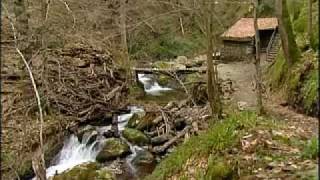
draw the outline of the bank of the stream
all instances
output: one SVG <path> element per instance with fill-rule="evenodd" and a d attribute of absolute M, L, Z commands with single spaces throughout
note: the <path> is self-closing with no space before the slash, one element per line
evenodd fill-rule
<path fill-rule="evenodd" d="M 153 173 L 145 178 L 149 180 L 178 179 L 225 179 L 260 178 L 267 179 L 274 178 L 305 179 L 315 179 L 317 176 L 317 159 L 319 151 L 318 148 L 317 134 L 310 132 L 305 127 L 297 127 L 292 124 L 291 120 L 278 119 L 274 117 L 262 116 L 258 116 L 252 112 L 234 112 L 227 118 L 221 121 L 217 122 L 212 121 L 209 129 L 198 136 L 194 136 L 187 140 L 176 148 L 171 154 L 158 165 Z M 316 125 L 315 120 L 308 123 Z"/>

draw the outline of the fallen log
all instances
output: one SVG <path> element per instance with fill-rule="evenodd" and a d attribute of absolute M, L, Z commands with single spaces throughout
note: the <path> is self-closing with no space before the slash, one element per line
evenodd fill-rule
<path fill-rule="evenodd" d="M 164 144 L 164 145 L 155 147 L 151 150 L 155 153 L 161 153 L 165 151 L 167 149 L 173 144 L 187 133 L 191 128 L 192 127 L 188 126 L 186 127 L 173 138 Z"/>

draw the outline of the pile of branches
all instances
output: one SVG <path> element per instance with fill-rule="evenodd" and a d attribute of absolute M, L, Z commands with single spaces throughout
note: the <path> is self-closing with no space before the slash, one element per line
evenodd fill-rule
<path fill-rule="evenodd" d="M 152 108 L 148 110 L 148 107 L 146 110 L 147 113 L 152 113 L 156 114 L 148 124 L 148 128 L 144 129 L 144 133 L 151 138 L 151 143 L 152 147 L 151 151 L 157 154 L 162 154 L 166 152 L 180 142 L 184 141 L 185 137 L 188 137 L 192 134 L 198 134 L 202 130 L 206 129 L 208 125 L 208 120 L 210 119 L 208 106 L 194 106 L 192 107 L 188 105 L 190 100 L 186 100 L 179 103 L 173 101 L 168 103 L 166 106 L 162 107 Z"/>
<path fill-rule="evenodd" d="M 43 68 L 38 68 L 41 72 L 37 73 L 43 89 L 43 94 L 46 98 L 46 106 L 52 108 L 67 116 L 71 116 L 82 122 L 82 121 L 100 118 L 104 118 L 105 114 L 117 109 L 125 105 L 124 101 L 128 91 L 127 85 L 125 79 L 125 72 L 120 70 L 115 65 L 111 53 L 104 51 L 95 49 L 91 47 L 81 46 L 74 47 L 48 53 L 46 60 L 40 66 Z"/>

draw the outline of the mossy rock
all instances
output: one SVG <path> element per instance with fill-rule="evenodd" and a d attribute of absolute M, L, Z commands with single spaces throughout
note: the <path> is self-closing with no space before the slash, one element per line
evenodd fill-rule
<path fill-rule="evenodd" d="M 135 128 L 139 122 L 140 120 L 140 118 L 138 114 L 136 113 L 134 113 L 130 119 L 129 119 L 127 124 L 126 127 L 131 128 Z"/>
<path fill-rule="evenodd" d="M 152 124 L 152 119 L 150 119 L 150 115 L 146 115 L 142 117 L 135 113 L 134 113 L 132 117 L 129 120 L 126 126 L 126 127 L 131 128 L 135 128 L 139 130 L 143 130 L 151 126 Z"/>
<path fill-rule="evenodd" d="M 167 69 L 171 67 L 172 66 L 170 62 L 160 61 L 156 61 L 158 62 L 153 63 L 152 67 L 154 68 L 163 69 Z"/>
<path fill-rule="evenodd" d="M 111 139 L 107 139 L 104 146 L 97 156 L 96 159 L 98 162 L 104 162 L 109 160 L 113 160 L 119 157 L 122 157 L 130 153 L 130 148 L 128 144 L 124 142 L 120 139 L 114 138 L 109 138 Z"/>
<path fill-rule="evenodd" d="M 144 145 L 148 143 L 149 143 L 149 138 L 144 134 L 140 131 L 135 129 L 129 128 L 124 128 L 126 129 L 122 132 L 124 137 L 130 142 L 138 145 Z"/>
<path fill-rule="evenodd" d="M 171 79 L 172 78 L 167 75 L 160 74 L 157 79 L 157 80 L 159 84 L 159 85 L 164 86 L 169 84 L 171 80 Z"/>
<path fill-rule="evenodd" d="M 155 159 L 153 155 L 153 154 L 148 151 L 142 150 L 144 151 L 139 151 L 136 156 L 132 161 L 133 164 L 137 166 L 149 165 L 153 165 L 151 164 L 155 163 Z"/>
<path fill-rule="evenodd" d="M 115 176 L 109 170 L 105 169 L 100 170 L 100 168 L 98 164 L 94 162 L 89 162 L 91 163 L 86 163 L 78 165 L 71 169 L 53 177 L 53 180 L 99 180 L 115 180 Z"/>

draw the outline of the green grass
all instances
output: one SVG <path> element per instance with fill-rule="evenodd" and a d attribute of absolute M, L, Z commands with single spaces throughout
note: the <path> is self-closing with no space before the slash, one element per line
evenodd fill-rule
<path fill-rule="evenodd" d="M 283 83 L 282 83 L 285 77 L 287 70 L 287 64 L 282 50 L 281 49 L 276 58 L 276 61 L 274 65 L 273 65 L 268 73 L 270 86 L 273 88 L 280 88 Z"/>
<path fill-rule="evenodd" d="M 231 146 L 236 143 L 237 138 L 239 134 L 239 130 L 244 129 L 255 126 L 257 117 L 255 113 L 249 112 L 241 112 L 243 113 L 233 114 L 229 118 L 211 125 L 211 128 L 205 133 L 199 135 L 191 137 L 188 141 L 181 145 L 172 153 L 158 165 L 152 174 L 145 179 L 154 180 L 161 180 L 173 174 L 178 172 L 183 166 L 190 157 L 194 156 L 201 155 L 203 156 L 219 152 Z M 214 168 L 220 168 L 218 163 L 218 166 Z"/>
<path fill-rule="evenodd" d="M 306 81 L 304 82 L 302 90 L 303 96 L 303 101 L 304 105 L 307 110 L 311 110 L 313 104 L 317 103 L 318 97 L 318 87 L 319 89 L 318 83 L 319 77 L 318 70 L 312 70 L 309 74 Z"/>
<path fill-rule="evenodd" d="M 303 151 L 302 156 L 303 157 L 307 159 L 316 159 L 319 155 L 319 149 L 318 138 L 316 137 L 312 137 L 308 142 L 305 147 Z"/>

